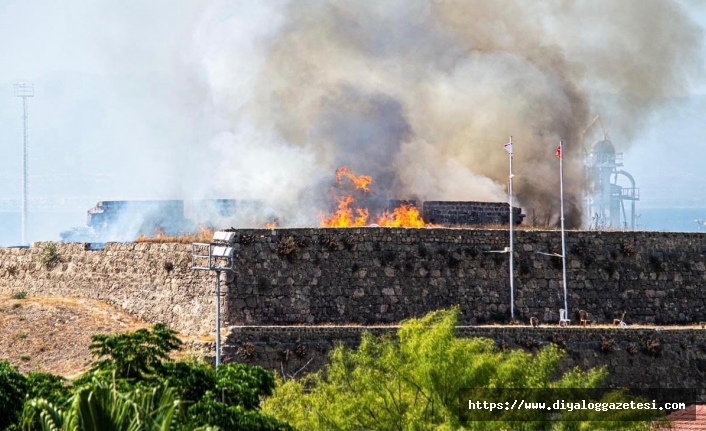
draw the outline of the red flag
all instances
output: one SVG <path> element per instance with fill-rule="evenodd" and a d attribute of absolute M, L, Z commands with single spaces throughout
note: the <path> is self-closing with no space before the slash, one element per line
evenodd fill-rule
<path fill-rule="evenodd" d="M 561 144 L 559 145 L 558 145 L 556 149 L 555 156 L 559 159 L 563 158 L 562 157 L 562 148 Z"/>

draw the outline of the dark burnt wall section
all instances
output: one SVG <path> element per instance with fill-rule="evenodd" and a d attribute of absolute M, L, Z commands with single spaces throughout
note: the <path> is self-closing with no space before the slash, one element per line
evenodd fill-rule
<path fill-rule="evenodd" d="M 468 225 L 497 224 L 509 224 L 509 203 L 481 202 L 457 201 L 427 201 L 423 203 L 423 217 L 425 221 L 432 224 L 458 226 Z M 521 213 L 521 208 L 513 207 L 513 220 L 514 224 L 520 224 L 525 215 Z"/>
<path fill-rule="evenodd" d="M 508 254 L 494 252 L 508 246 L 508 232 L 504 230 L 355 228 L 351 229 L 294 229 L 238 231 L 236 269 L 227 299 L 230 323 L 242 325 L 335 324 L 357 323 L 366 324 L 392 323 L 437 309 L 460 306 L 463 325 L 505 321 L 509 314 Z M 677 324 L 706 321 L 706 235 L 648 232 L 599 232 L 567 231 L 568 284 L 570 316 L 574 321 L 579 310 L 586 310 L 595 322 L 611 322 L 625 311 L 627 323 Z M 541 322 L 556 322 L 563 303 L 561 280 L 561 258 L 539 253 L 561 253 L 560 231 L 522 231 L 515 234 L 515 303 L 516 317 L 527 322 L 530 316 L 537 316 Z"/>
<path fill-rule="evenodd" d="M 675 388 L 699 388 L 702 396 L 706 396 L 706 330 L 692 329 L 675 329 L 669 330 L 639 329 L 531 327 L 488 327 L 460 327 L 457 331 L 460 337 L 481 337 L 493 339 L 499 348 L 519 348 L 534 352 L 550 343 L 558 344 L 566 353 L 561 364 L 561 370 L 568 370 L 576 366 L 585 370 L 605 365 L 609 374 L 608 387 Z M 393 335 L 397 327 L 320 327 L 231 327 L 225 342 L 223 353 L 226 361 L 238 361 L 279 371 L 286 376 L 296 376 L 321 369 L 326 363 L 328 354 L 338 343 L 353 348 L 359 346 L 361 333 L 366 330 L 376 335 Z"/>

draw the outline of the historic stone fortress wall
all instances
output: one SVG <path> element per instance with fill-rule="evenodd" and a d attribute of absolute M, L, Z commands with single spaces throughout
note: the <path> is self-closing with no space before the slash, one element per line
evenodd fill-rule
<path fill-rule="evenodd" d="M 226 283 L 225 320 L 232 325 L 347 324 L 394 323 L 441 308 L 460 306 L 463 325 L 507 321 L 509 300 L 508 254 L 494 253 L 508 245 L 507 230 L 354 228 L 350 229 L 316 229 L 238 230 L 236 234 L 236 270 Z M 39 294 L 89 297 L 108 300 L 149 321 L 163 321 L 182 331 L 197 332 L 210 327 L 215 275 L 191 269 L 191 244 L 108 243 L 103 250 L 90 250 L 88 243 L 55 244 L 59 261 L 48 269 L 41 260 L 46 243 L 36 243 L 30 248 L 0 248 L 0 292 L 26 291 Z M 626 311 L 626 321 L 634 323 L 676 324 L 706 321 L 706 238 L 703 234 L 571 231 L 567 235 L 569 309 L 572 319 L 579 309 L 587 310 L 595 321 L 610 322 Z M 537 253 L 561 253 L 560 231 L 516 231 L 515 258 L 515 316 L 524 321 L 535 315 L 543 322 L 556 322 L 563 303 L 561 283 L 561 259 Z"/>
<path fill-rule="evenodd" d="M 235 280 L 228 299 L 231 323 L 252 325 L 287 324 L 352 323 L 367 324 L 392 323 L 440 308 L 460 306 L 463 325 L 507 320 L 509 304 L 508 254 L 494 253 L 508 245 L 508 232 L 503 230 L 359 228 L 355 229 L 303 229 L 239 232 Z M 625 311 L 628 322 L 669 324 L 706 321 L 705 287 L 706 273 L 706 244 L 703 235 L 670 233 L 580 232 L 567 232 L 569 310 L 572 317 L 581 309 L 587 310 L 595 321 L 611 322 Z M 515 315 L 526 322 L 534 314 L 543 322 L 557 322 L 563 303 L 561 283 L 561 259 L 540 253 L 561 253 L 560 231 L 516 231 L 515 256 Z"/>
<path fill-rule="evenodd" d="M 354 345 L 362 328 L 322 328 L 312 325 L 388 325 L 438 309 L 459 306 L 462 326 L 507 321 L 509 293 L 508 254 L 492 253 L 508 246 L 507 230 L 354 228 L 348 229 L 252 229 L 236 231 L 236 270 L 230 277 L 223 277 L 223 324 L 255 327 L 233 327 L 223 349 L 227 358 L 252 360 L 280 370 L 299 354 L 304 363 L 291 362 L 291 367 L 319 364 L 336 339 Z M 551 341 L 567 346 L 569 365 L 593 366 L 605 363 L 615 374 L 613 384 L 632 381 L 655 386 L 666 380 L 680 386 L 705 388 L 706 329 L 660 329 L 660 325 L 706 322 L 706 235 L 649 232 L 597 232 L 567 231 L 567 249 L 569 308 L 575 325 L 578 309 L 587 310 L 594 322 L 611 322 L 625 311 L 627 324 L 659 325 L 650 329 L 526 328 L 519 327 L 459 329 L 463 335 L 491 336 L 502 346 L 534 348 Z M 191 269 L 191 244 L 109 243 L 97 250 L 94 245 L 79 243 L 62 244 L 38 243 L 29 248 L 0 248 L 0 293 L 24 291 L 37 295 L 86 297 L 106 300 L 147 321 L 165 323 L 186 334 L 213 333 L 215 309 L 215 274 Z M 523 322 L 536 315 L 543 324 L 556 323 L 563 300 L 561 285 L 561 259 L 538 253 L 561 253 L 560 231 L 516 231 L 515 258 L 516 317 Z M 307 356 L 306 352 L 318 352 L 319 357 Z"/>

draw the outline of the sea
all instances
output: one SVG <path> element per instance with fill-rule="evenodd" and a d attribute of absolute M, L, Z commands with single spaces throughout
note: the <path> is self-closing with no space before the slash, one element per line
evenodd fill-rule
<path fill-rule="evenodd" d="M 706 232 L 706 226 L 696 221 L 703 220 L 706 224 L 706 208 L 638 208 L 639 215 L 636 230 L 647 231 L 680 232 Z M 27 237 L 28 243 L 39 241 L 57 241 L 61 240 L 60 233 L 77 227 L 85 226 L 86 211 L 62 212 L 30 212 L 28 216 Z M 4 247 L 21 245 L 20 229 L 21 223 L 21 217 L 19 212 L 0 212 L 0 246 Z"/>
<path fill-rule="evenodd" d="M 698 221 L 706 222 L 706 208 L 637 208 L 638 216 L 639 214 L 636 230 L 651 231 L 678 232 L 706 232 L 706 227 Z"/>

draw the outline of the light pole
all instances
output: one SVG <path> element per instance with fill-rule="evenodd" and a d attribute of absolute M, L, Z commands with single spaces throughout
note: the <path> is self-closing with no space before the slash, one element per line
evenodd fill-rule
<path fill-rule="evenodd" d="M 233 244 L 235 237 L 235 233 L 226 231 L 215 231 L 213 237 L 213 242 L 209 243 L 192 243 L 192 270 L 207 270 L 216 272 L 216 289 L 215 293 L 216 323 L 216 368 L 220 366 L 221 360 L 221 310 L 220 301 L 221 297 L 220 284 L 220 276 L 221 272 L 229 272 L 233 271 L 234 265 L 234 248 Z"/>
<path fill-rule="evenodd" d="M 14 96 L 22 98 L 23 106 L 23 165 L 21 211 L 21 246 L 27 245 L 26 239 L 28 196 L 28 117 L 27 98 L 34 97 L 34 91 L 33 84 L 16 83 L 14 86 Z"/>
<path fill-rule="evenodd" d="M 509 214 L 509 247 L 506 247 L 502 250 L 497 250 L 487 251 L 490 253 L 509 253 L 509 271 L 510 293 L 510 316 L 513 321 L 515 317 L 514 312 L 514 241 L 513 232 L 514 228 L 513 213 L 513 192 L 512 181 L 514 177 L 513 170 L 513 147 L 512 136 L 510 136 L 510 141 L 503 146 L 509 157 L 509 181 L 508 192 Z"/>
<path fill-rule="evenodd" d="M 512 136 L 510 136 L 510 141 L 504 146 L 509 156 L 509 185 L 508 189 L 509 201 L 509 239 L 510 243 L 509 248 L 509 265 L 510 287 L 510 301 L 511 319 L 514 319 L 514 266 L 513 262 L 514 254 L 514 244 L 513 231 L 514 227 L 513 214 L 513 185 L 512 181 L 514 176 L 513 173 L 513 149 Z"/>

